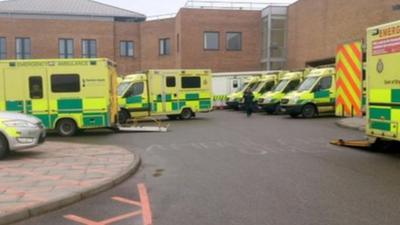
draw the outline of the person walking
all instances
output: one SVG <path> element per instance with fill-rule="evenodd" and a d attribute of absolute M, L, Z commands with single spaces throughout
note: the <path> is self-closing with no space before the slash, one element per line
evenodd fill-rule
<path fill-rule="evenodd" d="M 251 90 L 249 89 L 247 89 L 244 94 L 244 104 L 247 116 L 248 117 L 250 117 L 251 116 L 253 112 L 254 102 L 254 96 Z"/>

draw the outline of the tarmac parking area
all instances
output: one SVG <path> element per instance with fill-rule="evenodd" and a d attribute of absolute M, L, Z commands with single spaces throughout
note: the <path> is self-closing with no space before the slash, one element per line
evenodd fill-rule
<path fill-rule="evenodd" d="M 66 219 L 70 214 L 97 221 L 104 221 L 117 215 L 127 215 L 135 211 L 123 204 L 109 200 L 117 197 L 123 199 L 139 200 L 138 184 L 144 184 L 147 188 L 151 220 L 138 216 L 112 223 L 99 223 L 97 224 L 138 225 L 151 221 L 155 225 L 176 225 L 180 224 L 201 225 L 285 225 L 289 224 L 304 225 L 322 224 L 327 225 L 376 225 L 397 224 L 400 219 L 398 206 L 400 201 L 400 154 L 367 150 L 360 150 L 330 146 L 329 141 L 336 138 L 361 139 L 365 136 L 362 132 L 339 127 L 334 123 L 338 118 L 294 119 L 284 116 L 271 116 L 256 114 L 248 119 L 243 113 L 231 111 L 217 111 L 207 114 L 199 114 L 197 119 L 189 121 L 164 121 L 171 124 L 169 133 L 132 133 L 114 134 L 107 132 L 86 133 L 80 136 L 66 139 L 51 136 L 50 140 L 103 145 L 115 145 L 138 153 L 142 159 L 142 165 L 138 173 L 114 188 L 101 194 L 57 211 L 19 223 L 17 225 L 61 225 L 84 224 Z"/>

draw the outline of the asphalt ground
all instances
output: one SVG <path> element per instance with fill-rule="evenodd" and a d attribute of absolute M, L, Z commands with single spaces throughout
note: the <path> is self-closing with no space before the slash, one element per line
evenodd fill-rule
<path fill-rule="evenodd" d="M 49 138 L 53 140 L 78 143 L 89 143 L 120 146 L 138 153 L 142 156 L 142 166 L 138 173 L 120 185 L 101 194 L 57 211 L 19 223 L 17 225 L 62 225 L 83 224 L 66 219 L 65 215 L 74 215 L 94 221 L 102 221 L 135 211 L 138 207 L 114 201 L 110 198 L 117 196 L 133 200 L 139 200 L 138 184 L 144 184 L 147 188 L 154 225 L 308 225 L 318 224 L 323 225 L 387 225 L 400 224 L 400 154 L 395 151 L 360 150 L 333 146 L 329 145 L 330 140 L 339 138 L 360 139 L 364 137 L 362 132 L 339 127 L 335 124 L 336 118 L 294 119 L 284 116 L 270 116 L 257 114 L 247 119 L 243 113 L 230 111 L 218 111 L 207 114 L 199 114 L 197 119 L 190 121 L 170 121 L 170 133 L 134 133 L 114 134 L 107 132 L 88 133 L 72 138 Z M 111 223 L 118 225 L 137 225 L 144 224 L 141 215 Z M 102 225 L 110 223 L 97 223 L 87 222 L 88 225 Z"/>

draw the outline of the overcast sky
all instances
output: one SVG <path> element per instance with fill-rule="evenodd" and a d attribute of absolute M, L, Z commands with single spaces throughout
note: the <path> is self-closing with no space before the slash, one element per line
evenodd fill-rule
<path fill-rule="evenodd" d="M 177 13 L 178 9 L 184 6 L 187 0 L 96 0 L 104 3 L 116 6 L 134 11 L 145 14 L 145 15 L 149 16 L 173 13 Z M 228 0 L 228 2 L 261 2 L 270 3 L 268 2 L 281 3 L 293 2 L 296 0 L 274 0 L 270 1 L 254 0 Z M 223 1 L 219 0 L 217 1 Z"/>

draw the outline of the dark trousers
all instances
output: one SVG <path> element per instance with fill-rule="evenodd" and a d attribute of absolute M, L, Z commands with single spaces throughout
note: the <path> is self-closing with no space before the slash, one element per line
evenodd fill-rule
<path fill-rule="evenodd" d="M 251 105 L 247 105 L 246 108 L 246 113 L 249 118 L 252 114 L 253 112 L 253 106 Z"/>

